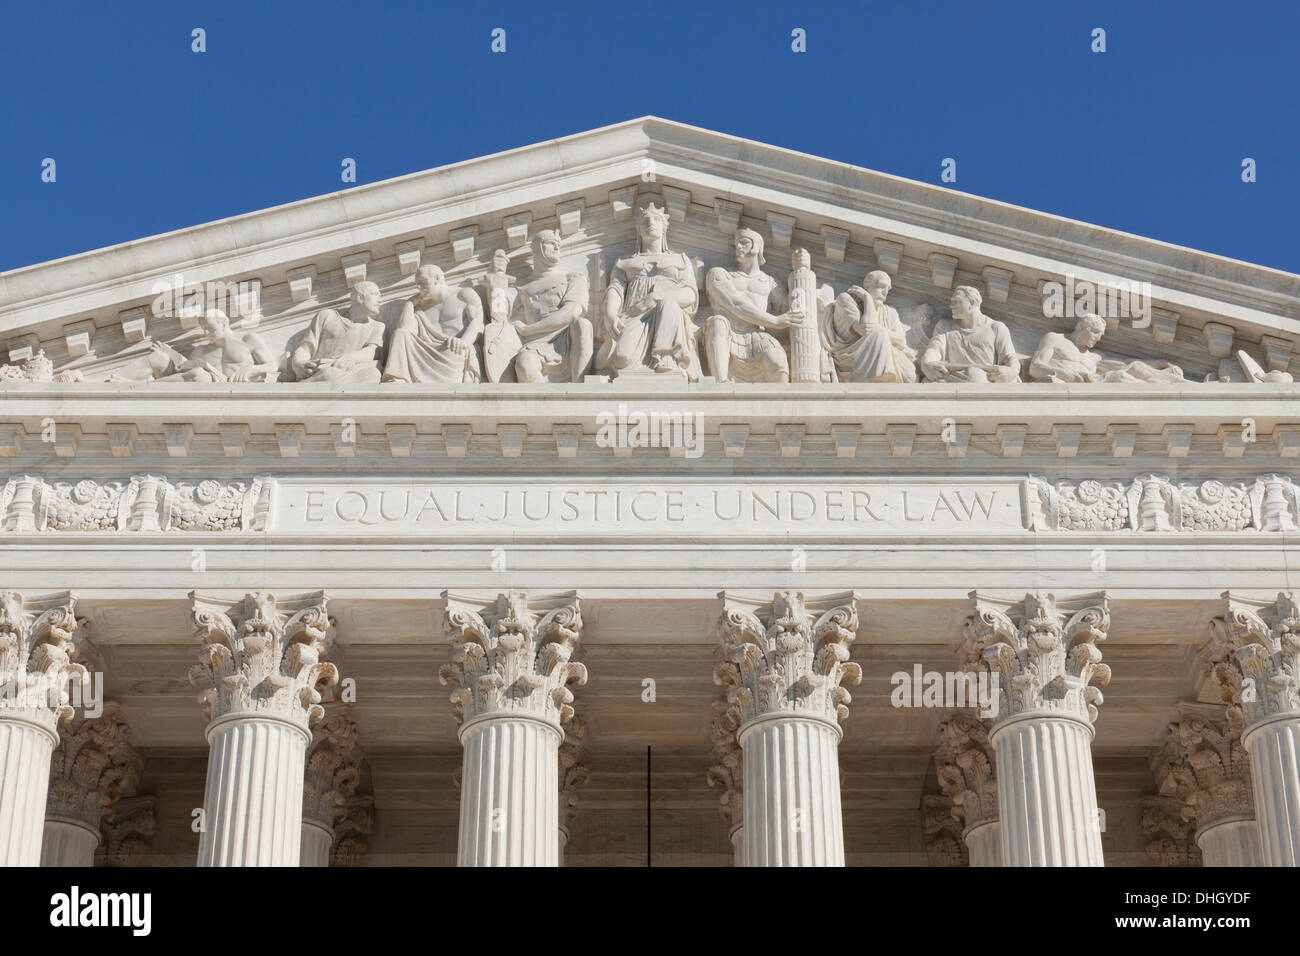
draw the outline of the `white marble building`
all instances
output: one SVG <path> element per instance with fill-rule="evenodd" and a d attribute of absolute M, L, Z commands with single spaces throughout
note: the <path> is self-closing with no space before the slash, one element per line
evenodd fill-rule
<path fill-rule="evenodd" d="M 1299 277 L 648 117 L 612 127 L 0 274 L 0 451 L 9 463 L 0 503 L 0 862 L 10 865 L 644 865 L 998 865 L 1295 865 L 1300 856 L 1299 530 Z"/>

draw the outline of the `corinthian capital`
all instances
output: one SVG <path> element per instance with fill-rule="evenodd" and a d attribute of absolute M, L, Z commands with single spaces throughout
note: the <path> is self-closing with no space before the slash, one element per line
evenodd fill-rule
<path fill-rule="evenodd" d="M 1157 788 L 1161 795 L 1176 797 L 1184 806 L 1183 816 L 1198 828 L 1204 828 L 1226 818 L 1248 818 L 1254 815 L 1248 754 L 1241 740 L 1241 716 L 1238 711 L 1213 705 L 1181 703 L 1179 708 L 1180 720 L 1168 725 L 1165 743 L 1156 755 L 1154 768 Z"/>
<path fill-rule="evenodd" d="M 718 629 L 722 660 L 714 670 L 714 683 L 725 688 L 732 719 L 739 727 L 759 717 L 778 715 L 817 718 L 837 725 L 847 718 L 851 694 L 841 685 L 861 682 L 861 668 L 848 660 L 858 626 L 855 596 L 850 591 L 807 601 L 801 592 L 777 592 L 770 604 L 753 602 L 724 591 L 719 594 L 723 607 Z"/>
<path fill-rule="evenodd" d="M 952 801 L 954 818 L 967 830 L 998 819 L 998 798 L 993 752 L 989 742 L 987 725 L 977 718 L 966 714 L 957 714 L 939 725 L 940 743 L 935 755 L 939 787 Z"/>
<path fill-rule="evenodd" d="M 316 592 L 280 600 L 267 593 L 250 593 L 237 603 L 192 592 L 192 619 L 197 637 L 204 641 L 200 664 L 190 669 L 190 683 L 203 688 L 198 698 L 209 721 L 235 716 L 280 718 L 306 729 L 324 715 L 319 688 L 338 682 L 337 668 L 324 660 L 332 641 L 334 621 L 327 615 L 325 593 Z"/>
<path fill-rule="evenodd" d="M 304 779 L 303 817 L 331 830 L 345 811 L 349 800 L 355 794 L 361 780 L 363 754 L 357 740 L 357 725 L 346 713 L 347 704 L 332 702 L 325 705 L 325 717 L 316 726 L 307 752 Z"/>
<path fill-rule="evenodd" d="M 457 686 L 450 696 L 458 723 L 484 716 L 530 716 L 563 728 L 573 718 L 573 695 L 568 686 L 586 684 L 586 666 L 572 660 L 578 648 L 583 623 L 578 592 L 532 597 L 512 590 L 486 602 L 446 592 L 445 628 L 451 645 L 452 662 L 439 669 L 440 682 Z"/>
<path fill-rule="evenodd" d="M 565 736 L 558 749 L 561 824 L 566 826 L 576 818 L 579 801 L 577 787 L 585 782 L 589 777 L 589 771 L 581 762 L 586 727 L 584 719 L 581 714 L 575 714 L 566 729 Z"/>
<path fill-rule="evenodd" d="M 112 821 L 114 805 L 124 792 L 133 792 L 138 785 L 143 760 L 129 743 L 129 728 L 120 715 L 120 706 L 115 700 L 103 704 L 103 713 L 97 718 L 75 718 L 64 731 L 52 758 L 46 815 L 85 823 L 90 829 L 99 830 L 102 821 Z"/>
<path fill-rule="evenodd" d="M 999 679 L 999 702 L 995 723 L 1026 714 L 1067 717 L 1090 723 L 1096 720 L 1103 698 L 1099 687 L 1109 683 L 1111 672 L 1096 644 L 1106 638 L 1110 622 L 1107 595 L 1103 592 L 1060 601 L 1052 594 L 1040 592 L 1027 593 L 1022 602 L 1005 602 L 971 591 L 974 613 L 965 623 L 965 642 L 960 655 L 971 668 L 988 667 Z"/>
<path fill-rule="evenodd" d="M 60 720 L 68 720 L 74 711 L 70 701 L 87 686 L 90 676 L 83 665 L 74 662 L 79 652 L 75 640 L 85 622 L 75 617 L 75 594 L 66 591 L 26 600 L 18 591 L 0 591 L 0 718 L 11 715 L 36 721 L 52 733 Z"/>
<path fill-rule="evenodd" d="M 1195 841 L 1195 827 L 1187 820 L 1179 800 L 1170 797 L 1156 796 L 1147 796 L 1142 798 L 1140 805 L 1140 823 L 1146 841 L 1145 850 L 1164 866 L 1175 867 L 1202 866 L 1201 852 Z"/>
<path fill-rule="evenodd" d="M 1300 608 L 1295 591 L 1278 593 L 1275 603 L 1251 602 L 1224 592 L 1225 615 L 1212 621 L 1212 672 L 1234 710 L 1239 710 L 1245 728 L 1279 714 L 1300 713 Z"/>

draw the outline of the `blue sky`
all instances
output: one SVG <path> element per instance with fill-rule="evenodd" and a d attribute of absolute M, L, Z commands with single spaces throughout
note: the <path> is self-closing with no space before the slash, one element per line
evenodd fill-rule
<path fill-rule="evenodd" d="M 364 183 L 651 114 L 937 184 L 945 156 L 957 159 L 956 189 L 1289 271 L 1300 271 L 1296 219 L 1300 208 L 1299 3 L 1054 2 L 727 3 L 529 2 L 485 3 L 259 3 L 13 4 L 0 39 L 0 271 L 340 189 L 340 161 L 354 156 Z M 491 30 L 506 29 L 506 53 L 491 53 Z M 791 29 L 807 32 L 807 53 L 791 52 Z M 190 51 L 194 27 L 206 29 L 207 53 Z M 1106 29 L 1107 53 L 1090 51 L 1094 27 Z M 1240 181 L 1244 157 L 1257 160 L 1257 182 Z M 41 162 L 55 158 L 57 182 L 41 182 Z"/>

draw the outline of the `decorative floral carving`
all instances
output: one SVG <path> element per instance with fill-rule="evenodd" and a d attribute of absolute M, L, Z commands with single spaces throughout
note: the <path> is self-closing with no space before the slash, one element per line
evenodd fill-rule
<path fill-rule="evenodd" d="M 1212 719 L 1207 712 L 1211 706 L 1183 704 L 1179 706 L 1181 720 L 1168 724 L 1166 740 L 1156 757 L 1156 783 L 1161 795 L 1176 797 L 1184 804 L 1183 817 L 1200 829 L 1223 819 L 1253 817 L 1253 802 L 1248 754 L 1241 741 L 1241 715 L 1238 710 L 1217 708 L 1221 719 Z"/>
<path fill-rule="evenodd" d="M 73 717 L 72 692 L 74 684 L 83 689 L 91 678 L 85 667 L 75 661 L 79 650 L 74 640 L 85 622 L 75 617 L 75 595 L 67 591 L 28 601 L 17 591 L 0 591 L 0 719 L 8 712 L 17 712 L 30 719 L 37 719 L 53 731 L 57 723 Z"/>
<path fill-rule="evenodd" d="M 713 743 L 711 755 L 716 762 L 708 769 L 707 782 L 710 787 L 720 791 L 720 810 L 725 821 L 732 826 L 743 825 L 743 751 L 737 739 L 739 725 L 736 720 L 737 713 L 732 706 L 724 702 L 715 702 L 713 706 L 714 715 L 711 724 L 710 732 Z"/>
<path fill-rule="evenodd" d="M 999 703 L 995 723 L 1028 712 L 1095 722 L 1103 696 L 1098 686 L 1109 683 L 1111 673 L 1095 643 L 1106 638 L 1109 627 L 1108 601 L 1104 592 L 1076 599 L 1059 606 L 1055 595 L 1041 592 L 1027 593 L 1023 602 L 1010 606 L 1000 605 L 973 591 L 974 613 L 965 623 L 965 643 L 959 654 L 973 670 L 987 666 L 999 676 Z"/>
<path fill-rule="evenodd" d="M 124 532 L 188 532 L 265 531 L 270 504 L 270 481 L 260 476 L 247 481 L 224 482 L 208 479 L 195 483 L 183 480 L 174 483 L 158 475 L 132 476 L 128 481 L 64 480 L 48 481 L 32 476 L 10 477 L 0 495 L 0 511 L 4 516 L 3 526 L 10 531 Z"/>
<path fill-rule="evenodd" d="M 268 593 L 249 593 L 236 605 L 192 592 L 192 619 L 197 636 L 205 642 L 201 663 L 190 669 L 190 683 L 204 688 L 198 698 L 209 721 L 232 715 L 277 717 L 306 728 L 324 716 L 319 687 L 338 683 L 337 668 L 324 660 L 332 640 L 334 622 L 328 615 L 323 591 L 279 602 Z"/>
<path fill-rule="evenodd" d="M 576 713 L 565 730 L 565 737 L 558 750 L 561 823 L 566 826 L 577 816 L 578 797 L 576 788 L 589 778 L 589 770 L 580 763 L 581 751 L 585 738 L 586 727 L 584 719 L 580 713 Z"/>
<path fill-rule="evenodd" d="M 935 755 L 940 789 L 951 799 L 953 816 L 967 830 L 997 819 L 999 813 L 994 759 L 985 722 L 971 715 L 959 713 L 939 725 L 940 743 Z"/>
<path fill-rule="evenodd" d="M 373 795 L 362 795 L 350 798 L 334 827 L 335 837 L 332 851 L 331 866 L 338 867 L 350 867 L 356 865 L 361 855 L 369 851 L 368 844 L 361 838 L 373 832 L 375 812 Z"/>
<path fill-rule="evenodd" d="M 954 806 L 948 795 L 923 795 L 920 811 L 927 855 L 930 865 L 948 867 L 965 867 L 969 865 L 969 852 L 963 837 L 963 828 L 954 814 Z"/>
<path fill-rule="evenodd" d="M 304 786 L 303 819 L 315 821 L 323 827 L 332 830 L 337 819 L 344 814 L 349 800 L 355 793 L 361 782 L 361 765 L 364 758 L 357 740 L 357 725 L 346 713 L 347 704 L 332 702 L 324 705 L 325 716 L 313 730 L 313 737 L 306 754 Z"/>
<path fill-rule="evenodd" d="M 1230 721 L 1240 720 L 1245 729 L 1278 714 L 1300 712 L 1300 609 L 1296 592 L 1280 592 L 1272 605 L 1254 606 L 1225 592 L 1225 615 L 1212 621 L 1211 671 L 1223 691 L 1225 702 L 1229 702 Z"/>
<path fill-rule="evenodd" d="M 81 821 L 98 830 L 102 819 L 112 821 L 114 805 L 124 792 L 133 792 L 138 785 L 143 760 L 129 743 L 129 728 L 120 715 L 120 704 L 114 700 L 104 703 L 102 714 L 96 718 L 74 718 L 64 731 L 52 757 L 46 816 Z"/>
<path fill-rule="evenodd" d="M 151 840 L 155 833 L 155 798 L 151 795 L 135 795 L 122 798 L 116 803 L 112 820 L 105 819 L 101 826 L 101 840 L 96 852 L 95 866 L 125 867 L 137 865 L 137 861 L 151 851 Z"/>
<path fill-rule="evenodd" d="M 1140 818 L 1142 831 L 1147 840 L 1144 848 L 1164 866 L 1171 867 L 1202 866 L 1201 852 L 1194 839 L 1195 827 L 1183 817 L 1181 801 L 1173 798 L 1160 796 L 1148 796 L 1141 799 Z"/>
<path fill-rule="evenodd" d="M 1035 475 L 1027 479 L 1026 496 L 1032 530 L 1075 531 L 1200 532 L 1258 530 L 1271 532 L 1295 530 L 1300 516 L 1300 488 L 1291 479 L 1277 474 L 1261 476 L 1252 482 L 1212 480 L 1176 483 L 1163 475 L 1148 474 L 1129 482 L 1089 480 L 1051 482 Z"/>
<path fill-rule="evenodd" d="M 814 717 L 838 724 L 846 719 L 851 696 L 843 683 L 859 684 L 862 670 L 848 658 L 859 624 L 855 604 L 843 594 L 832 599 L 838 603 L 819 613 L 808 610 L 802 592 L 776 592 L 772 604 L 756 610 L 721 593 L 724 607 L 718 629 L 723 660 L 715 667 L 714 683 L 725 688 L 731 718 L 739 727 L 758 717 L 775 714 Z"/>
<path fill-rule="evenodd" d="M 481 716 L 520 714 L 538 717 L 563 728 L 575 714 L 569 684 L 584 685 L 588 677 L 585 665 L 571 660 L 577 651 L 582 628 L 579 599 L 574 592 L 530 603 L 528 595 L 513 591 L 500 594 L 494 603 L 485 607 L 446 594 L 445 626 L 451 646 L 452 662 L 439 669 L 440 682 L 457 687 L 450 696 L 458 723 Z"/>

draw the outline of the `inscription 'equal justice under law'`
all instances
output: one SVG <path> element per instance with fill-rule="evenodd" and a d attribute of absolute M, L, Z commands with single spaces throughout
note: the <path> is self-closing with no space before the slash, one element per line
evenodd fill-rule
<path fill-rule="evenodd" d="M 316 524 L 337 521 L 370 526 L 388 523 L 417 524 L 460 523 L 632 523 L 709 521 L 766 524 L 817 520 L 835 523 L 961 523 L 993 520 L 999 489 L 750 489 L 483 489 L 477 493 L 448 489 L 351 489 L 340 490 L 308 489 L 304 493 L 303 520 Z"/>

